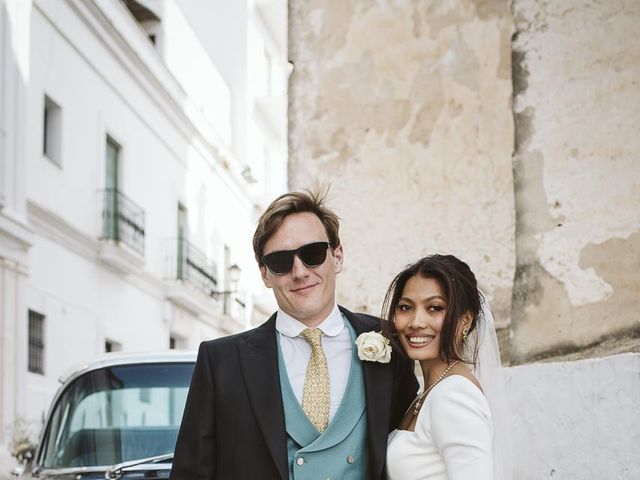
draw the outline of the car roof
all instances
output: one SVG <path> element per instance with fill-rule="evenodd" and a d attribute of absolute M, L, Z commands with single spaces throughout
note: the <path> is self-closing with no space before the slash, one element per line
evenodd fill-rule
<path fill-rule="evenodd" d="M 155 352 L 116 352 L 103 354 L 89 361 L 77 364 L 67 370 L 59 379 L 60 383 L 66 383 L 72 379 L 84 373 L 102 368 L 116 366 L 138 364 L 165 363 L 193 363 L 196 361 L 197 351 L 171 350 Z"/>

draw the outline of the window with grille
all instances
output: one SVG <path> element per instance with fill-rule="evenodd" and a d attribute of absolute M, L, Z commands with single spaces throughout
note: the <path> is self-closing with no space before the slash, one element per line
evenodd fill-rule
<path fill-rule="evenodd" d="M 44 322 L 45 316 L 29 309 L 28 314 L 28 371 L 33 373 L 44 374 L 44 348 L 45 344 L 44 333 Z"/>

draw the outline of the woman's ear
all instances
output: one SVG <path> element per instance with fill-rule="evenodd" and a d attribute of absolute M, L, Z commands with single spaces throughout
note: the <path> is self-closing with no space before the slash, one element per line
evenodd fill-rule
<path fill-rule="evenodd" d="M 473 319 L 473 314 L 469 311 L 468 311 L 462 315 L 462 324 L 463 328 L 466 327 L 471 328 Z"/>
<path fill-rule="evenodd" d="M 470 311 L 466 311 L 461 317 L 458 326 L 458 335 L 462 337 L 463 342 L 467 340 L 468 335 L 471 330 L 473 319 L 473 315 Z"/>

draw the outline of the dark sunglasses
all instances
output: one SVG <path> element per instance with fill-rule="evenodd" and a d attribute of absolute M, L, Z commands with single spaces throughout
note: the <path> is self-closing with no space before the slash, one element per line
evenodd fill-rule
<path fill-rule="evenodd" d="M 307 268 L 311 268 L 319 266 L 325 262 L 327 251 L 329 247 L 329 242 L 314 242 L 302 246 L 294 250 L 288 250 L 276 251 L 263 256 L 262 261 L 273 275 L 283 275 L 291 272 L 294 262 L 294 257 L 297 256 Z"/>

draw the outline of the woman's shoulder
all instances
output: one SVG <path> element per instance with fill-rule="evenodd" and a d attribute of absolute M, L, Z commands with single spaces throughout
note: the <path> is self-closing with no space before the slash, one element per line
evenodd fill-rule
<path fill-rule="evenodd" d="M 469 378 L 468 376 L 455 373 L 446 377 L 435 386 L 429 396 L 434 397 L 445 397 L 453 395 L 466 395 L 474 397 L 480 397 L 484 398 L 484 394 L 479 384 L 474 381 L 473 377 Z"/>
<path fill-rule="evenodd" d="M 460 415 L 464 415 L 465 412 L 480 414 L 488 418 L 491 416 L 489 405 L 479 385 L 471 375 L 471 377 L 459 374 L 453 374 L 443 379 L 430 393 L 426 402 L 431 405 L 431 411 L 435 410 L 442 414 L 442 410 L 457 410 Z"/>
<path fill-rule="evenodd" d="M 469 379 L 462 375 L 455 374 L 445 378 L 432 391 L 428 396 L 426 405 L 430 411 L 428 415 L 431 433 L 436 444 L 442 446 L 457 444 L 478 443 L 483 444 L 491 440 L 493 428 L 493 422 L 490 407 L 481 389 Z"/>

